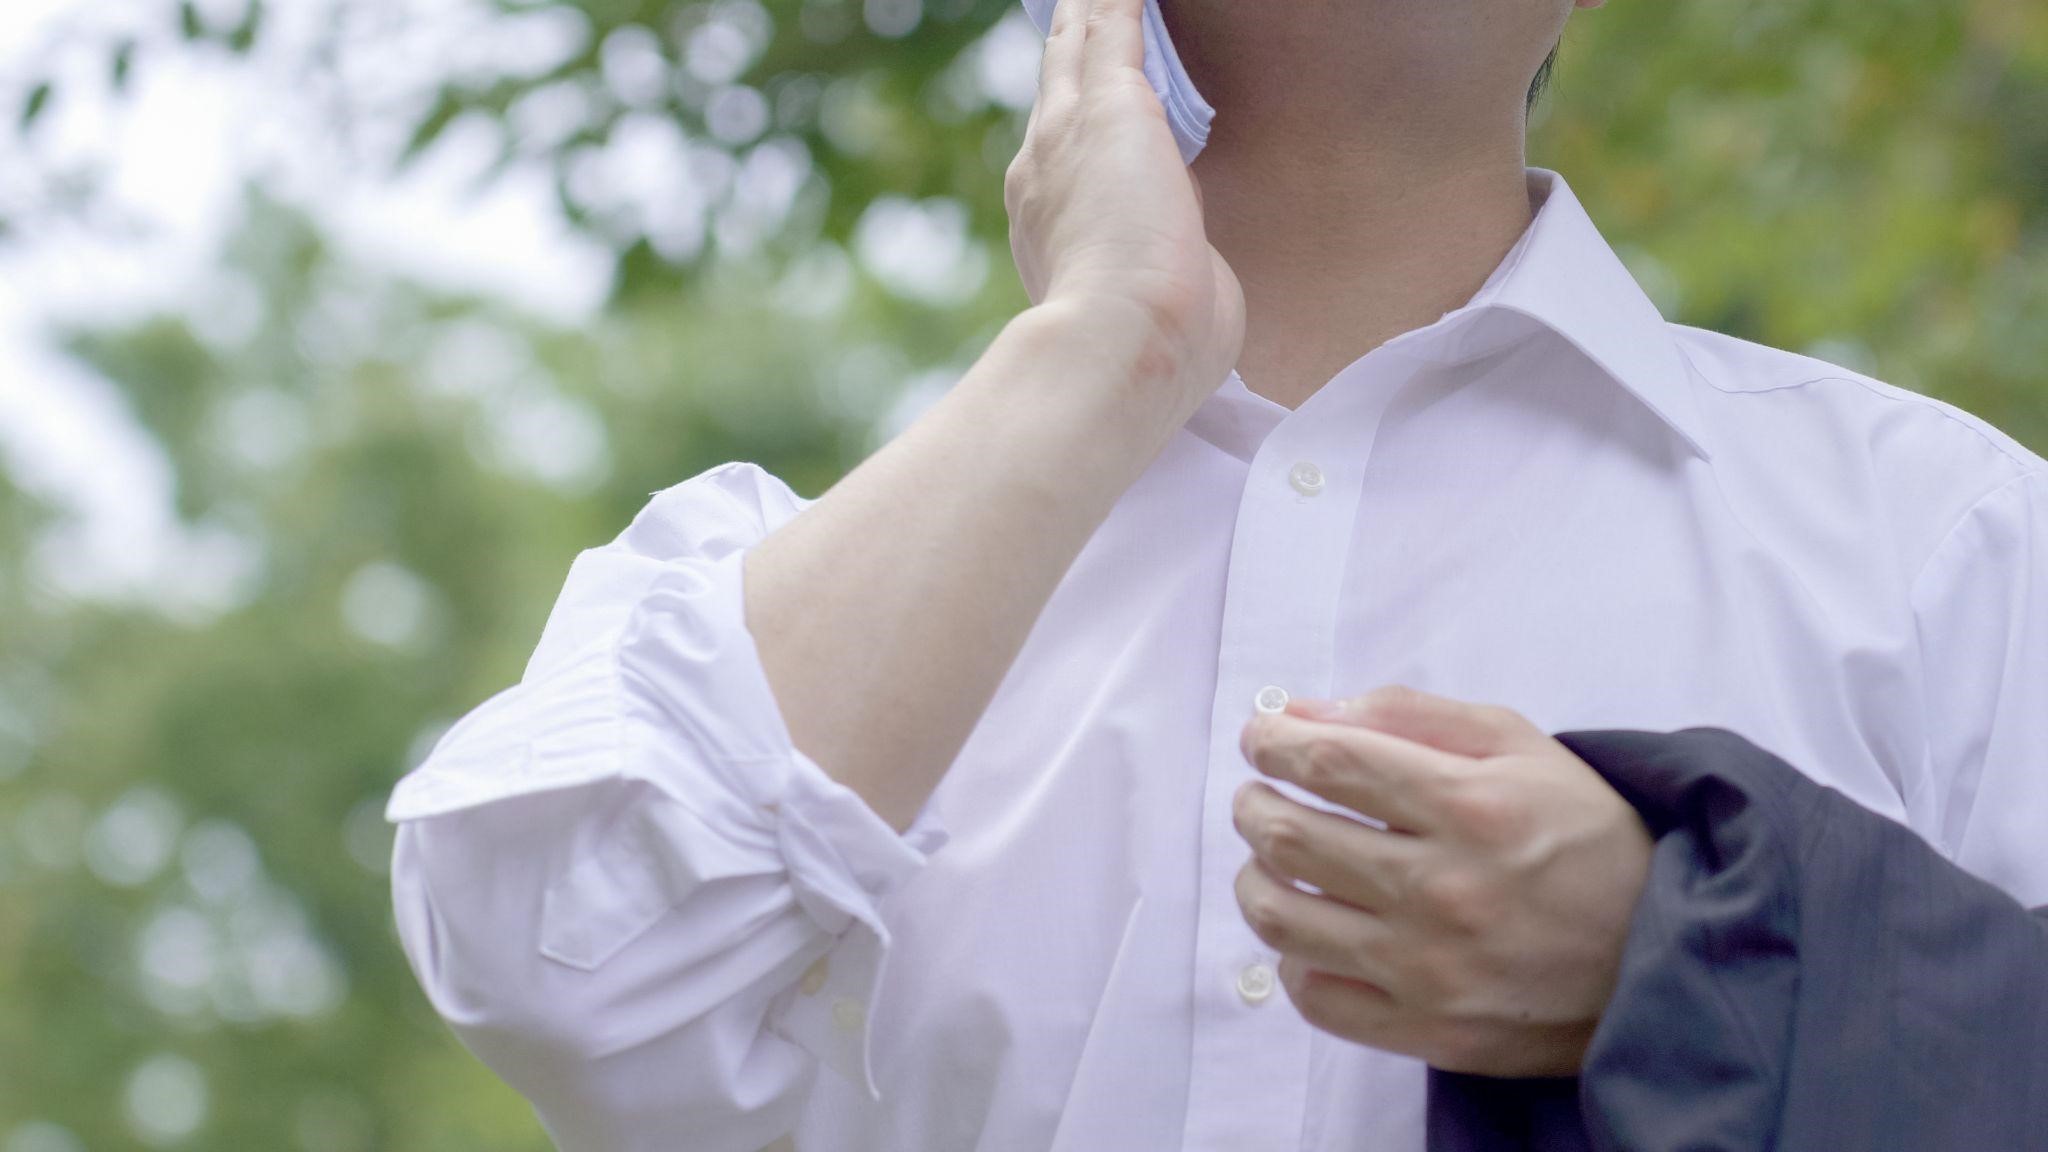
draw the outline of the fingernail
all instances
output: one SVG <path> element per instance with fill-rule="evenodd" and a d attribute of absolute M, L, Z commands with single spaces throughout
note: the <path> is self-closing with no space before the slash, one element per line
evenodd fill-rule
<path fill-rule="evenodd" d="M 1322 720 L 1335 719 L 1342 715 L 1343 707 L 1340 701 L 1309 699 L 1298 698 L 1290 702 L 1289 710 L 1311 719 Z"/>

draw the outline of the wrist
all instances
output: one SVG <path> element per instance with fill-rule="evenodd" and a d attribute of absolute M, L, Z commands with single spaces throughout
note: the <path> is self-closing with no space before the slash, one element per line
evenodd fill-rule
<path fill-rule="evenodd" d="M 1064 302 L 1036 306 L 1014 316 L 933 416 L 945 437 L 969 444 L 983 469 L 1011 476 L 1011 482 L 1060 490 L 1065 498 L 1089 504 L 1091 494 L 1113 499 L 1147 467 L 1201 402 L 1181 386 L 1177 363 L 1164 357 L 1153 335 L 1117 308 L 1088 309 Z"/>
<path fill-rule="evenodd" d="M 1114 376 L 1115 382 L 1146 391 L 1142 395 L 1165 398 L 1196 392 L 1205 397 L 1221 380 L 1220 376 L 1205 388 L 1199 380 L 1195 352 L 1146 306 L 1116 295 L 1075 295 L 1051 297 L 1014 317 L 1012 323 L 1068 347 L 1087 349 L 1091 361 Z"/>

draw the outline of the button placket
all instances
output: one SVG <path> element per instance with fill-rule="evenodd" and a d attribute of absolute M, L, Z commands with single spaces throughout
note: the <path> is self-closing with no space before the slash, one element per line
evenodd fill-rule
<path fill-rule="evenodd" d="M 1250 851 L 1232 825 L 1232 799 L 1240 784 L 1257 776 L 1239 751 L 1242 726 L 1255 716 L 1282 712 L 1291 698 L 1330 691 L 1332 639 L 1356 494 L 1348 485 L 1358 438 L 1349 421 L 1341 428 L 1293 421 L 1271 432 L 1251 461 L 1240 503 L 1225 588 L 1216 692 L 1212 707 L 1210 756 L 1205 784 L 1196 952 L 1195 1033 L 1188 1114 L 1182 1144 L 1186 1152 L 1220 1152 L 1298 1137 L 1307 1105 L 1308 1061 L 1313 1032 L 1295 1013 L 1274 1011 L 1279 982 L 1274 960 L 1245 922 L 1235 899 L 1234 882 Z M 1341 445 L 1347 459 L 1343 474 L 1333 478 L 1320 463 Z"/>

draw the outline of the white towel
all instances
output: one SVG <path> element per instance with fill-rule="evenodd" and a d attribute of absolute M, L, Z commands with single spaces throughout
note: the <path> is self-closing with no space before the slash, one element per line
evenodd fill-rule
<path fill-rule="evenodd" d="M 1160 0 L 1146 0 L 1143 21 L 1144 47 L 1144 71 L 1161 102 L 1184 161 L 1190 164 L 1205 146 L 1215 112 L 1195 87 L 1185 70 L 1173 45 L 1160 11 Z M 1055 0 L 1023 0 L 1024 7 L 1042 34 L 1049 33 Z"/>

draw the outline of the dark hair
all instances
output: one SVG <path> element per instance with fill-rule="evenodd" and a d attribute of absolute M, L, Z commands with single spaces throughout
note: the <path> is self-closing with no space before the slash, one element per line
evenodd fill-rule
<path fill-rule="evenodd" d="M 1528 110 L 1532 112 L 1549 85 L 1561 49 L 1561 45 L 1548 56 L 1539 69 L 1528 94 L 1527 103 Z"/>

